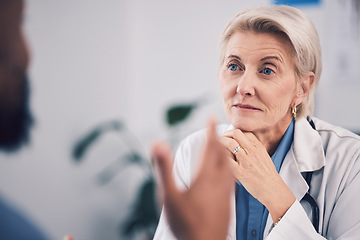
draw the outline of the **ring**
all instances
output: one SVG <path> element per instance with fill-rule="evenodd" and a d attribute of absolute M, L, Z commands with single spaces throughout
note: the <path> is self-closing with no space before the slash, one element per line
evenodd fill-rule
<path fill-rule="evenodd" d="M 233 154 L 236 155 L 237 153 L 242 147 L 240 145 L 238 146 L 234 149 Z"/>

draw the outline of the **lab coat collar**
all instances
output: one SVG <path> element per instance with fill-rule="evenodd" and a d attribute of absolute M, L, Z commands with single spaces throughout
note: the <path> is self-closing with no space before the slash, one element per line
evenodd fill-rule
<path fill-rule="evenodd" d="M 292 150 L 297 164 L 300 172 L 316 171 L 323 167 L 325 164 L 324 147 L 323 147 L 321 138 L 319 134 L 316 130 L 312 128 L 308 121 L 304 117 L 295 122 L 295 126 L 294 139 L 293 143 L 294 145 Z"/>
<path fill-rule="evenodd" d="M 312 172 L 321 169 L 325 165 L 325 161 L 324 152 L 320 136 L 316 130 L 311 127 L 311 126 L 305 118 L 300 119 L 295 121 L 294 138 L 293 143 L 290 149 L 285 158 L 282 166 L 280 171 L 280 175 L 288 186 L 292 191 L 296 198 L 296 199 L 300 201 L 306 193 L 309 187 L 306 182 L 301 173 L 304 172 Z"/>

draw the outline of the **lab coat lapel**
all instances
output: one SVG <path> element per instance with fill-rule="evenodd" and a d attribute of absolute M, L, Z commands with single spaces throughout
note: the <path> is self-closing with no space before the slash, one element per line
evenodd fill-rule
<path fill-rule="evenodd" d="M 325 165 L 325 161 L 324 152 L 320 136 L 317 131 L 312 128 L 305 118 L 300 119 L 295 122 L 294 138 L 293 143 L 290 149 L 285 158 L 282 166 L 280 171 L 280 175 L 288 186 L 291 189 L 297 200 L 301 200 L 307 191 L 309 187 L 306 182 L 301 173 L 304 172 L 312 172 L 321 169 Z"/>
<path fill-rule="evenodd" d="M 292 191 L 296 199 L 300 201 L 309 189 L 309 187 L 306 182 L 301 173 L 304 172 L 315 171 L 321 168 L 325 165 L 325 161 L 324 152 L 320 136 L 317 131 L 313 129 L 306 119 L 302 117 L 302 119 L 295 121 L 294 138 L 293 143 L 284 160 L 280 170 L 280 175 L 284 181 Z M 265 229 L 264 236 L 267 235 L 272 223 L 271 217 L 269 214 Z"/>

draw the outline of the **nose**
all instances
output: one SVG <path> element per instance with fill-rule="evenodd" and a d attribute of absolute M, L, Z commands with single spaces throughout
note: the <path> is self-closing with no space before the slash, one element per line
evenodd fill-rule
<path fill-rule="evenodd" d="M 252 73 L 248 71 L 244 71 L 244 72 L 239 78 L 239 80 L 237 86 L 236 92 L 243 96 L 254 96 L 255 94 L 255 88 L 254 84 L 255 82 L 255 78 L 254 74 L 250 74 Z"/>

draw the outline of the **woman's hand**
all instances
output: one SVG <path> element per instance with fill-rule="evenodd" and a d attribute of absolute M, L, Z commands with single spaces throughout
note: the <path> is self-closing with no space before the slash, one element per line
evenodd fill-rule
<path fill-rule="evenodd" d="M 244 186 L 247 191 L 267 208 L 272 217 L 273 222 L 277 222 L 286 212 L 294 202 L 295 198 L 291 191 L 277 172 L 272 160 L 263 145 L 252 133 L 248 132 L 244 133 L 239 129 L 235 129 L 225 133 L 220 140 L 229 151 L 227 157 L 231 163 L 233 176 Z M 239 145 L 240 147 L 236 153 L 233 152 Z"/>
<path fill-rule="evenodd" d="M 198 173 L 188 190 L 182 192 L 178 190 L 172 177 L 171 156 L 171 152 L 169 148 L 162 143 L 156 145 L 153 149 L 153 154 L 155 158 L 155 163 L 158 168 L 160 175 L 160 182 L 162 187 L 165 212 L 170 226 L 175 236 L 179 239 L 184 239 L 188 240 L 195 239 L 225 239 L 228 231 L 228 226 L 230 218 L 230 196 L 234 185 L 229 163 L 224 160 L 226 152 L 221 144 L 218 140 L 216 134 L 214 121 L 211 121 L 205 148 L 202 155 L 200 168 Z"/>

